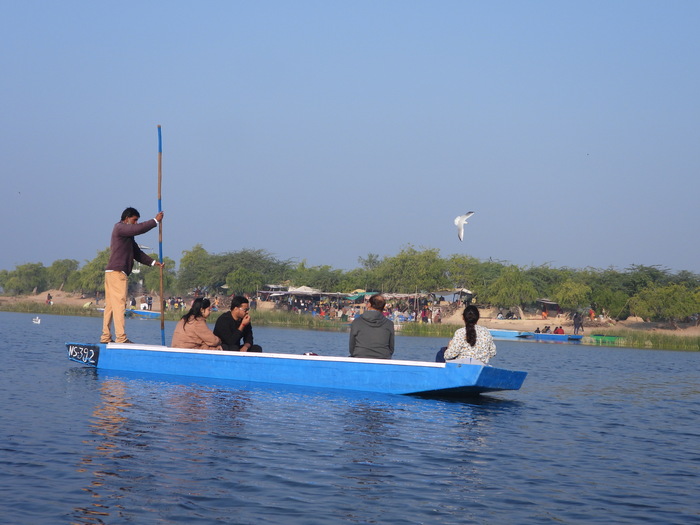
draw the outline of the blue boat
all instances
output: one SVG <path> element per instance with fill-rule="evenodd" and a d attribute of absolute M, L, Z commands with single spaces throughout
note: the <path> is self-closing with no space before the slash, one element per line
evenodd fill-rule
<path fill-rule="evenodd" d="M 323 388 L 345 389 L 396 394 L 463 396 L 505 390 L 519 390 L 526 376 L 526 372 L 500 369 L 469 359 L 445 363 L 397 360 L 368 359 L 343 357 L 265 353 L 230 352 L 211 350 L 181 349 L 162 346 L 120 343 L 94 344 L 66 343 L 69 359 L 98 369 L 271 383 Z"/>
<path fill-rule="evenodd" d="M 529 332 L 525 332 L 513 330 L 495 329 L 489 328 L 489 331 L 494 339 L 499 340 L 516 340 L 520 338 L 523 338 L 523 334 L 529 334 Z"/>
<path fill-rule="evenodd" d="M 532 340 L 543 342 L 580 343 L 583 337 L 582 335 L 561 334 L 547 333 L 522 332 L 520 337 Z"/>
<path fill-rule="evenodd" d="M 148 319 L 158 319 L 161 317 L 161 313 L 157 311 L 143 310 L 130 309 L 126 309 L 124 313 L 128 316 L 137 317 Z"/>

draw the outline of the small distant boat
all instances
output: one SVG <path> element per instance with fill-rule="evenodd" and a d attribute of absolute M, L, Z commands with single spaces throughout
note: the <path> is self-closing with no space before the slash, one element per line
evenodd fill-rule
<path fill-rule="evenodd" d="M 498 329 L 493 329 L 489 328 L 489 331 L 494 339 L 499 340 L 516 340 L 523 337 L 524 332 L 514 330 Z"/>
<path fill-rule="evenodd" d="M 446 363 L 322 356 L 309 352 L 303 355 L 264 353 L 230 352 L 211 350 L 182 349 L 159 346 L 122 343 L 98 344 L 66 343 L 69 360 L 104 370 L 174 375 L 305 386 L 315 388 L 332 388 L 397 394 L 461 396 L 506 390 L 518 390 L 528 373 L 497 368 L 473 360 L 455 361 Z"/>
<path fill-rule="evenodd" d="M 41 321 L 40 317 L 37 316 L 32 319 L 32 322 L 35 324 L 40 324 L 41 322 Z"/>
<path fill-rule="evenodd" d="M 149 319 L 156 319 L 161 317 L 161 313 L 157 311 L 129 309 L 128 309 L 125 311 L 127 316 L 132 316 Z"/>

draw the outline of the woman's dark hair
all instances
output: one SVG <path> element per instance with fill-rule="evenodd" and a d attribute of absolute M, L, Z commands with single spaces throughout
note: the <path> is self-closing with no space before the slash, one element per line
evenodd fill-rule
<path fill-rule="evenodd" d="M 188 321 L 192 318 L 196 319 L 203 316 L 202 311 L 210 307 L 211 303 L 208 298 L 195 298 L 190 309 L 181 319 L 184 320 L 184 324 L 183 329 L 185 329 Z"/>
<path fill-rule="evenodd" d="M 479 309 L 474 305 L 468 305 L 463 312 L 463 319 L 465 323 L 466 333 L 466 338 L 467 342 L 470 346 L 474 346 L 476 343 L 477 336 L 475 327 L 480 317 Z"/>

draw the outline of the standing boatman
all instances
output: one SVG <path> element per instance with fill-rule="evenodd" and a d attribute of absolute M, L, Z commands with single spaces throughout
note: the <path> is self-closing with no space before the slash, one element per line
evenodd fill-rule
<path fill-rule="evenodd" d="M 117 343 L 133 343 L 127 337 L 125 331 L 125 311 L 128 287 L 128 277 L 132 272 L 134 260 L 148 266 L 158 266 L 163 268 L 164 264 L 153 259 L 144 253 L 138 246 L 134 237 L 147 232 L 156 227 L 163 218 L 163 211 L 159 212 L 154 219 L 139 223 L 140 214 L 135 208 L 129 207 L 123 211 L 120 222 L 115 225 L 112 232 L 110 246 L 110 258 L 105 271 L 105 303 L 102 332 L 100 342 L 105 343 L 114 342 L 111 336 L 110 325 L 114 320 L 115 339 Z"/>

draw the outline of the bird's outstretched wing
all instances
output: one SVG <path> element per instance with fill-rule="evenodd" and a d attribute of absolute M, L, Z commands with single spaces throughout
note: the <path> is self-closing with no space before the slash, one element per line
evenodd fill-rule
<path fill-rule="evenodd" d="M 461 242 L 463 239 L 464 225 L 467 224 L 467 219 L 471 217 L 475 212 L 471 211 L 463 215 L 459 216 L 455 218 L 454 222 L 458 229 L 458 237 Z"/>

